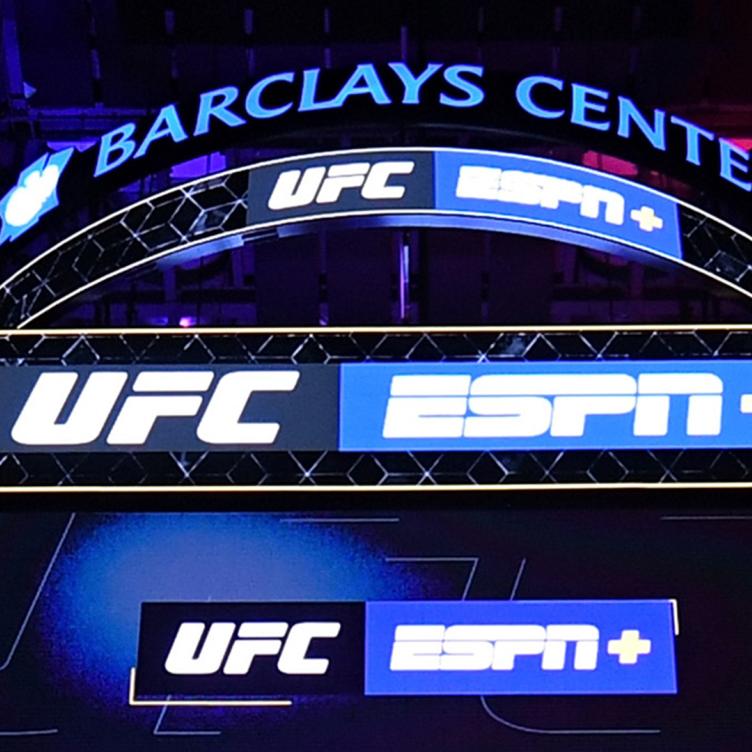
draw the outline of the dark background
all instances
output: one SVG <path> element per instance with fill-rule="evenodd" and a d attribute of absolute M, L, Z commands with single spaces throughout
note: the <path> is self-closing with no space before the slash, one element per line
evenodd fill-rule
<path fill-rule="evenodd" d="M 0 563 L 15 576 L 0 579 L 4 608 L 0 626 L 0 658 L 4 659 L 35 594 L 39 594 L 12 662 L 0 675 L 1 730 L 49 730 L 48 736 L 2 738 L 3 749 L 66 750 L 311 750 L 523 750 L 657 752 L 736 751 L 748 746 L 750 702 L 745 671 L 752 659 L 748 635 L 752 627 L 749 549 L 752 543 L 746 491 L 709 489 L 593 491 L 464 492 L 355 492 L 310 494 L 256 493 L 217 496 L 205 493 L 119 494 L 68 494 L 52 497 L 69 510 L 115 507 L 129 514 L 30 510 L 49 509 L 50 496 L 19 496 L 26 510 L 0 514 Z M 140 604 L 145 601 L 329 601 L 460 599 L 473 599 L 678 599 L 680 633 L 676 640 L 679 694 L 671 696 L 504 698 L 450 698 L 295 697 L 292 709 L 132 708 L 126 705 L 129 670 L 135 662 Z M 266 511 L 220 513 L 228 505 L 239 503 Z M 167 506 L 173 511 L 145 514 L 140 509 Z"/>

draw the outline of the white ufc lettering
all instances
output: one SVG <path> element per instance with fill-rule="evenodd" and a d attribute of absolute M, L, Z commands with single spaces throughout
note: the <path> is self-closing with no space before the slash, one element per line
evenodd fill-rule
<path fill-rule="evenodd" d="M 300 622 L 291 626 L 286 622 L 244 622 L 237 625 L 232 622 L 214 622 L 208 626 L 202 622 L 185 622 L 180 625 L 165 662 L 165 670 L 172 675 L 211 675 L 221 671 L 227 675 L 244 675 L 250 673 L 255 659 L 260 656 L 278 656 L 277 668 L 281 673 L 289 675 L 325 675 L 329 667 L 329 660 L 325 658 L 314 658 L 307 655 L 314 640 L 337 638 L 342 625 L 338 622 Z"/>
<path fill-rule="evenodd" d="M 30 446 L 73 446 L 91 443 L 99 438 L 114 410 L 115 417 L 105 442 L 112 446 L 140 446 L 147 442 L 159 420 L 164 418 L 197 417 L 206 400 L 205 409 L 195 429 L 196 438 L 208 444 L 273 444 L 282 426 L 276 422 L 241 421 L 242 416 L 254 393 L 293 392 L 300 380 L 300 372 L 292 370 L 268 371 L 250 370 L 225 373 L 218 378 L 213 392 L 207 402 L 205 396 L 215 380 L 215 373 L 210 370 L 149 370 L 138 373 L 119 410 L 115 409 L 128 379 L 128 372 L 106 371 L 90 373 L 76 397 L 71 400 L 80 375 L 68 372 L 44 372 L 36 381 L 11 430 L 13 441 Z"/>
<path fill-rule="evenodd" d="M 313 203 L 321 205 L 336 203 L 345 189 L 360 189 L 359 193 L 362 198 L 369 200 L 400 199 L 405 195 L 405 186 L 388 184 L 393 175 L 406 175 L 413 172 L 415 165 L 413 161 L 401 161 L 384 161 L 371 164 L 367 162 L 357 162 L 332 164 L 327 168 L 323 166 L 308 167 L 304 170 L 294 169 L 280 173 L 267 204 L 269 209 L 277 210 L 303 207 Z"/>

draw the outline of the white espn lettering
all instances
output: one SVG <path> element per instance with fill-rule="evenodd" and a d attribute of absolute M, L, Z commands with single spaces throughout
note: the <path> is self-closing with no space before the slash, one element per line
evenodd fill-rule
<path fill-rule="evenodd" d="M 11 431 L 12 440 L 24 445 L 37 446 L 49 445 L 74 446 L 91 443 L 99 438 L 122 392 L 128 378 L 126 371 L 91 372 L 64 421 L 60 420 L 79 377 L 77 373 L 45 372 L 39 376 Z M 132 386 L 132 394 L 124 400 L 106 440 L 108 445 L 144 445 L 158 420 L 167 417 L 193 417 L 197 415 L 215 375 L 212 371 L 155 371 L 139 372 Z M 242 422 L 241 417 L 254 392 L 291 392 L 296 388 L 301 374 L 297 371 L 235 371 L 221 375 L 196 428 L 197 438 L 209 444 L 273 444 L 281 427 L 278 422 Z"/>
<path fill-rule="evenodd" d="M 413 172 L 415 165 L 414 161 L 396 161 L 337 163 L 328 167 L 322 166 L 309 167 L 302 171 L 297 169 L 280 172 L 267 204 L 269 209 L 278 210 L 303 207 L 313 203 L 320 204 L 332 204 L 338 201 L 343 190 L 360 188 L 360 197 L 370 200 L 399 199 L 405 195 L 405 187 L 400 185 L 390 185 L 389 180 L 394 175 L 406 175 Z"/>
<path fill-rule="evenodd" d="M 587 624 L 556 624 L 547 626 L 528 624 L 498 625 L 457 624 L 453 625 L 398 625 L 395 629 L 390 665 L 391 671 L 510 671 L 514 669 L 516 659 L 521 656 L 541 656 L 540 667 L 547 671 L 564 671 L 567 661 L 567 645 L 574 645 L 573 668 L 579 671 L 591 671 L 597 668 L 600 634 L 598 628 Z"/>
<path fill-rule="evenodd" d="M 598 220 L 603 205 L 603 217 L 607 223 L 622 226 L 625 220 L 625 199 L 619 193 L 591 185 L 584 185 L 576 181 L 527 171 L 503 169 L 484 166 L 462 165 L 460 169 L 455 196 L 462 198 L 487 200 L 542 207 L 548 209 L 558 209 L 561 203 L 578 205 L 580 216 Z"/>
<path fill-rule="evenodd" d="M 581 437 L 585 434 L 588 417 L 599 415 L 633 415 L 633 436 L 664 436 L 668 433 L 671 398 L 687 397 L 687 416 L 685 429 L 687 436 L 718 436 L 721 431 L 723 381 L 712 373 L 648 373 L 637 376 L 617 374 L 489 374 L 473 378 L 469 375 L 399 375 L 392 378 L 382 434 L 384 439 L 449 438 L 528 438 L 548 433 L 553 437 Z"/>
<path fill-rule="evenodd" d="M 307 654 L 314 639 L 332 639 L 339 635 L 341 624 L 337 622 L 301 622 L 291 626 L 286 622 L 243 622 L 238 625 L 233 622 L 217 622 L 210 624 L 208 629 L 204 622 L 185 622 L 180 625 L 164 665 L 166 672 L 175 675 L 209 675 L 217 673 L 222 669 L 225 675 L 245 675 L 250 672 L 255 658 L 259 656 L 278 656 L 277 667 L 281 673 L 289 675 L 324 675 L 329 667 L 329 660 L 324 658 L 310 658 Z"/>

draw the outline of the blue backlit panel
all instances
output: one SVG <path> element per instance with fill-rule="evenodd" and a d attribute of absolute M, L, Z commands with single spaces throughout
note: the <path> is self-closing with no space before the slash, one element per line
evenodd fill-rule
<path fill-rule="evenodd" d="M 366 695 L 631 694 L 676 693 L 672 604 L 667 601 L 559 601 L 513 602 L 506 601 L 370 603 L 366 607 Z"/>
<path fill-rule="evenodd" d="M 346 364 L 341 367 L 340 416 L 340 448 L 347 451 L 384 450 L 554 449 L 740 447 L 752 445 L 752 364 L 745 361 L 714 362 L 685 360 L 570 363 L 398 364 Z"/>
<path fill-rule="evenodd" d="M 181 749 L 248 750 L 250 739 L 263 749 L 329 749 L 333 741 L 350 750 L 482 749 L 571 750 L 598 752 L 614 748 L 610 735 L 639 734 L 634 750 L 745 749 L 750 699 L 731 678 L 750 663 L 750 526 L 744 523 L 746 492 L 730 490 L 551 491 L 525 492 L 480 491 L 472 496 L 427 490 L 418 501 L 397 490 L 323 494 L 306 491 L 245 494 L 189 493 L 186 488 L 170 493 L 67 493 L 62 501 L 69 511 L 35 511 L 51 494 L 6 495 L 6 509 L 0 516 L 0 539 L 5 577 L 0 580 L 5 615 L 0 620 L 0 747 L 13 751 L 12 735 L 55 737 L 50 744 L 20 740 L 35 750 L 157 750 L 170 744 L 161 736 L 179 735 Z M 212 735 L 209 747 L 187 737 Z"/>
<path fill-rule="evenodd" d="M 439 150 L 434 155 L 435 183 L 435 206 L 439 209 L 552 226 L 631 246 L 674 258 L 682 258 L 677 203 L 672 198 L 640 185 L 592 170 L 551 160 L 511 154 L 465 151 Z"/>

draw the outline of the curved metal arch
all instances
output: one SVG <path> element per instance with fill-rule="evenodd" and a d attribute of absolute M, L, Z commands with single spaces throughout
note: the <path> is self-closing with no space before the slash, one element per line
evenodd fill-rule
<path fill-rule="evenodd" d="M 653 248 L 539 218 L 523 217 L 506 212 L 493 214 L 456 208 L 440 209 L 430 207 L 363 209 L 298 214 L 271 221 L 248 222 L 248 179 L 256 170 L 279 167 L 306 160 L 381 155 L 455 153 L 504 156 L 496 152 L 456 149 L 435 149 L 418 147 L 350 150 L 295 156 L 246 166 L 196 180 L 151 196 L 92 224 L 36 257 L 0 284 L 0 313 L 8 326 L 23 327 L 89 289 L 166 256 L 240 235 L 261 239 L 277 238 L 281 228 L 312 226 L 321 221 L 356 220 L 361 224 L 424 224 L 492 230 L 550 237 L 609 252 L 647 254 L 705 275 L 748 297 L 752 297 L 752 236 L 698 208 L 626 180 L 552 160 L 524 157 L 531 160 L 602 177 L 611 183 L 649 192 L 675 204 L 678 209 L 684 258 L 673 257 Z"/>

